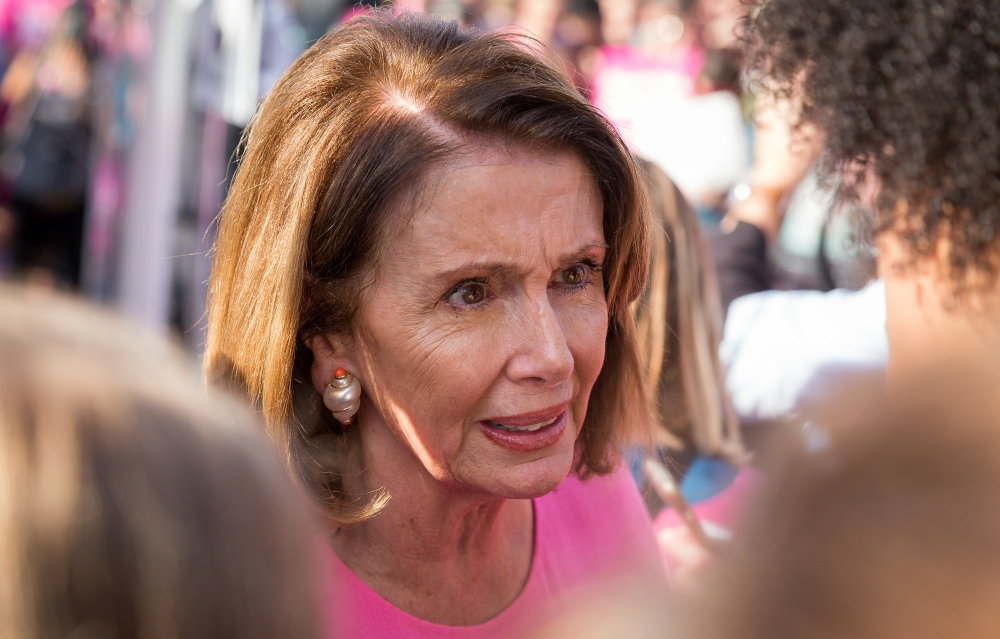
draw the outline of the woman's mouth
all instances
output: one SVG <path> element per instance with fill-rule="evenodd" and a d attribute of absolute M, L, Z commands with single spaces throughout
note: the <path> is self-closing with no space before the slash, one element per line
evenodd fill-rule
<path fill-rule="evenodd" d="M 490 420 L 484 420 L 484 423 L 492 427 L 512 432 L 533 432 L 545 427 L 552 425 L 559 417 L 544 421 L 524 426 L 512 425 L 506 425 Z"/>
<path fill-rule="evenodd" d="M 522 452 L 537 450 L 553 445 L 558 441 L 566 429 L 567 415 L 565 403 L 553 409 L 529 415 L 496 418 L 483 420 L 478 423 L 482 432 L 494 443 L 506 449 Z"/>

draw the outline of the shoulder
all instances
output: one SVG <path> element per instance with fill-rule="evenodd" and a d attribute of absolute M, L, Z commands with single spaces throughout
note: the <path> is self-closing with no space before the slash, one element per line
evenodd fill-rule
<path fill-rule="evenodd" d="M 885 327 L 885 301 L 883 284 L 878 280 L 858 291 L 771 291 L 743 296 L 733 302 L 726 319 L 720 355 L 727 369 L 726 384 L 740 418 L 750 421 L 772 419 L 798 411 L 808 388 L 827 389 L 842 377 L 863 373 L 879 380 L 885 367 L 888 349 Z"/>
<path fill-rule="evenodd" d="M 724 339 L 730 342 L 738 341 L 754 331 L 765 331 L 767 336 L 783 334 L 790 328 L 799 331 L 804 338 L 833 331 L 852 334 L 861 332 L 857 339 L 883 342 L 885 315 L 885 300 L 884 285 L 880 279 L 857 291 L 836 289 L 827 292 L 813 291 L 769 291 L 743 296 L 733 302 L 727 314 Z"/>
<path fill-rule="evenodd" d="M 626 468 L 620 468 L 610 475 L 583 480 L 571 475 L 553 492 L 535 500 L 537 560 L 546 564 L 560 577 L 568 578 L 615 574 L 625 576 L 636 573 L 648 573 L 650 567 L 659 565 L 657 548 L 651 520 L 635 484 Z"/>

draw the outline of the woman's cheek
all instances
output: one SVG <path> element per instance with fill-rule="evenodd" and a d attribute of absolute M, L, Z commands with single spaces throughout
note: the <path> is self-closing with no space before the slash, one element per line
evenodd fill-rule
<path fill-rule="evenodd" d="M 501 363 L 494 361 L 501 352 L 488 332 L 468 328 L 462 331 L 449 331 L 445 337 L 437 339 L 432 354 L 425 359 L 435 364 L 428 368 L 426 377 L 411 380 L 412 393 L 427 396 L 430 402 L 425 403 L 427 411 L 435 419 L 450 423 L 464 421 L 490 388 L 502 367 Z"/>
<path fill-rule="evenodd" d="M 607 309 L 605 305 L 596 303 L 582 306 L 567 314 L 563 324 L 569 349 L 573 355 L 577 374 L 581 388 L 589 393 L 590 386 L 595 382 L 603 365 L 608 325 Z"/>

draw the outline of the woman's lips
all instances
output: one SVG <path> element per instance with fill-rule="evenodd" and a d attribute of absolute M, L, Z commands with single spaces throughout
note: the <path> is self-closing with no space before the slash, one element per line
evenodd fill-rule
<path fill-rule="evenodd" d="M 559 440 L 566 428 L 566 410 L 564 406 L 559 414 L 550 417 L 542 415 L 543 419 L 533 416 L 519 416 L 516 420 L 505 417 L 503 422 L 495 420 L 483 420 L 477 423 L 481 431 L 492 441 L 499 446 L 513 451 L 524 452 L 538 450 L 554 444 Z"/>

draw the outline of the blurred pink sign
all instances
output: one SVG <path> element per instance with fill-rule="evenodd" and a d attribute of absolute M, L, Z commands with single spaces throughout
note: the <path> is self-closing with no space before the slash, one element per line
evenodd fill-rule
<path fill-rule="evenodd" d="M 74 0 L 0 0 L 0 35 L 8 46 L 38 48 L 64 11 Z"/>
<path fill-rule="evenodd" d="M 596 60 L 593 93 L 594 103 L 610 118 L 628 142 L 635 123 L 648 116 L 650 111 L 659 112 L 664 105 L 693 95 L 696 78 L 704 65 L 704 54 L 700 49 L 691 47 L 681 56 L 668 60 L 653 58 L 636 49 L 629 47 L 606 47 L 601 49 Z"/>
<path fill-rule="evenodd" d="M 696 203 L 712 201 L 735 185 L 749 165 L 749 147 L 739 99 L 724 90 L 696 96 L 696 82 L 704 64 L 704 53 L 700 48 L 690 47 L 669 58 L 656 58 L 634 49 L 623 47 L 605 47 L 599 53 L 595 65 L 593 100 L 617 129 L 633 152 L 657 164 L 670 176 L 685 195 Z"/>

